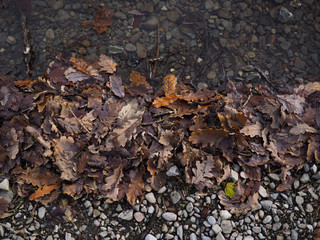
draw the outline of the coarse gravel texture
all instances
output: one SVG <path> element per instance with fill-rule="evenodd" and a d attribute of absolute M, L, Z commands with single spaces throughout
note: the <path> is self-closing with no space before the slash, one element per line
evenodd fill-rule
<path fill-rule="evenodd" d="M 119 64 L 117 71 L 126 83 L 129 74 L 133 69 L 150 78 L 154 65 L 149 61 L 156 57 L 158 28 L 159 23 L 160 43 L 160 58 L 156 73 L 151 82 L 155 87 L 162 81 L 162 77 L 171 72 L 180 76 L 182 80 L 189 80 L 198 88 L 214 87 L 228 78 L 251 83 L 258 83 L 263 81 L 260 70 L 280 89 L 311 81 L 319 81 L 320 66 L 319 62 L 320 36 L 320 4 L 317 0 L 286 1 L 280 0 L 260 1 L 247 0 L 215 1 L 211 0 L 201 1 L 174 0 L 164 1 L 95 1 L 31 0 L 31 13 L 27 17 L 30 39 L 36 56 L 32 71 L 32 79 L 44 74 L 50 62 L 60 53 L 83 58 L 88 61 L 95 61 L 101 53 L 110 56 Z M 287 173 L 297 178 L 291 191 L 280 193 L 275 191 L 279 181 L 279 172 L 266 165 L 257 208 L 247 214 L 238 217 L 231 214 L 220 205 L 217 195 L 222 186 L 199 193 L 184 183 L 183 171 L 176 165 L 166 173 L 170 177 L 166 186 L 156 192 L 151 191 L 133 207 L 124 201 L 116 203 L 106 203 L 97 196 L 89 196 L 76 200 L 64 197 L 46 207 L 19 197 L 11 190 L 14 185 L 2 177 L 0 184 L 0 195 L 4 198 L 10 200 L 10 211 L 13 215 L 0 221 L 0 239 L 67 239 L 192 239 L 234 239 L 238 240 L 263 239 L 313 239 L 313 232 L 319 220 L 320 170 L 319 163 L 308 163 L 300 171 Z M 25 49 L 19 14 L 13 1 L 1 0 L 0 7 L 0 75 L 6 75 L 23 80 L 26 71 L 23 54 Z M 106 33 L 99 36 L 90 26 L 82 26 L 81 21 L 91 19 L 98 8 L 105 4 L 113 13 L 114 22 Z M 244 180 L 239 165 L 233 165 L 229 181 Z M 138 17 L 128 14 L 135 9 L 144 14 L 137 25 Z"/>

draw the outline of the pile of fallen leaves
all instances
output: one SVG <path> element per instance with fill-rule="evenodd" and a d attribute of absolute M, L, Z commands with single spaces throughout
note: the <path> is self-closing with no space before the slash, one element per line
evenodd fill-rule
<path fill-rule="evenodd" d="M 173 75 L 169 74 L 163 79 L 163 86 L 156 94 L 144 76 L 134 71 L 130 74 L 131 86 L 124 86 L 120 77 L 115 74 L 117 65 L 111 58 L 101 55 L 97 63 L 91 64 L 81 59 L 58 57 L 50 66 L 45 76 L 33 81 L 14 81 L 5 78 L 0 81 L 0 174 L 10 179 L 18 195 L 45 204 L 52 202 L 64 193 L 76 199 L 88 194 L 111 202 L 126 198 L 132 206 L 144 194 L 146 186 L 158 191 L 166 182 L 166 170 L 174 164 L 184 169 L 185 182 L 192 185 L 200 191 L 228 182 L 232 164 L 237 163 L 245 174 L 245 180 L 232 184 L 228 183 L 229 189 L 219 192 L 220 202 L 234 214 L 246 213 L 258 204 L 258 193 L 261 182 L 261 169 L 266 164 L 280 170 L 281 182 L 276 191 L 284 191 L 290 189 L 294 178 L 293 173 L 309 161 L 319 161 L 319 118 L 320 83 L 311 83 L 301 86 L 286 94 L 277 94 L 264 85 L 254 87 L 237 82 L 228 81 L 221 90 L 195 90 L 185 85 Z M 1 198 L 0 207 L 2 213 L 6 210 L 8 203 Z M 292 168 L 291 175 L 286 172 Z"/>

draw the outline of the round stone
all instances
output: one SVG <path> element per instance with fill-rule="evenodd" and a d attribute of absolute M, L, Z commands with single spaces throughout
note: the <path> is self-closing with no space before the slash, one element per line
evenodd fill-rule
<path fill-rule="evenodd" d="M 227 220 L 231 218 L 232 216 L 230 212 L 226 210 L 221 210 L 220 212 L 220 216 L 222 220 Z"/>
<path fill-rule="evenodd" d="M 146 198 L 148 202 L 152 203 L 156 203 L 156 199 L 153 193 L 151 191 L 149 194 L 148 192 L 145 196 L 145 198 Z"/>
<path fill-rule="evenodd" d="M 177 215 L 174 213 L 170 212 L 166 212 L 162 214 L 162 218 L 166 220 L 167 221 L 171 222 L 172 221 L 176 221 L 177 219 Z"/>
<path fill-rule="evenodd" d="M 304 199 L 300 196 L 296 196 L 296 200 L 295 198 L 297 204 L 301 205 L 302 204 L 304 203 Z"/>
<path fill-rule="evenodd" d="M 232 225 L 230 220 L 222 220 L 221 224 L 221 228 L 223 233 L 231 233 L 233 229 Z"/>

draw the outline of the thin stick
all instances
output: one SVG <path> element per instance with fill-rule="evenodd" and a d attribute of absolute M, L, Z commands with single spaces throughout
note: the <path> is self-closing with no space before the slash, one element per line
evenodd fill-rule
<path fill-rule="evenodd" d="M 159 25 L 158 23 L 157 32 L 158 37 L 157 40 L 157 45 L 158 43 L 157 48 L 157 52 L 156 57 L 159 58 L 160 48 L 160 34 Z M 151 80 L 153 79 L 155 75 L 158 62 L 157 60 L 154 65 L 154 67 L 152 75 Z"/>
<path fill-rule="evenodd" d="M 72 114 L 77 120 L 84 129 L 89 133 L 91 132 L 83 125 L 83 124 L 79 118 L 75 115 L 70 106 L 69 105 L 69 109 Z"/>

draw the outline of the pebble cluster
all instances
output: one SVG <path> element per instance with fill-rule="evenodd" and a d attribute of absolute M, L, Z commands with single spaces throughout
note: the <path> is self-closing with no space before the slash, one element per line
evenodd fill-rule
<path fill-rule="evenodd" d="M 145 199 L 133 206 L 129 205 L 125 202 L 108 204 L 100 200 L 90 198 L 68 203 L 68 199 L 63 199 L 52 206 L 46 207 L 27 202 L 15 203 L 14 215 L 0 222 L 0 237 L 5 240 L 14 239 L 27 239 L 34 240 L 38 239 L 55 240 L 61 239 L 70 240 L 77 239 L 81 236 L 87 239 L 135 239 L 139 237 L 146 240 L 165 239 L 181 240 L 186 239 L 194 240 L 199 239 L 205 240 L 216 239 L 220 240 L 227 239 L 235 240 L 274 239 L 280 240 L 285 239 L 313 239 L 313 230 L 317 227 L 318 207 L 320 191 L 320 172 L 316 164 L 306 165 L 295 182 L 292 191 L 282 193 L 274 192 L 279 180 L 279 175 L 275 173 L 266 174 L 263 179 L 263 183 L 259 191 L 259 205 L 246 215 L 236 216 L 227 211 L 219 202 L 217 195 L 218 189 L 203 193 L 188 193 L 179 185 L 170 182 L 157 192 L 151 191 L 145 195 Z M 180 177 L 175 165 L 167 172 L 168 176 Z M 232 171 L 236 177 L 242 179 L 241 172 L 237 172 L 239 166 L 234 166 Z M 56 210 L 63 205 L 67 207 L 60 213 Z M 10 187 L 0 193 L 9 192 Z M 1 189 L 6 184 L 0 183 Z"/>

